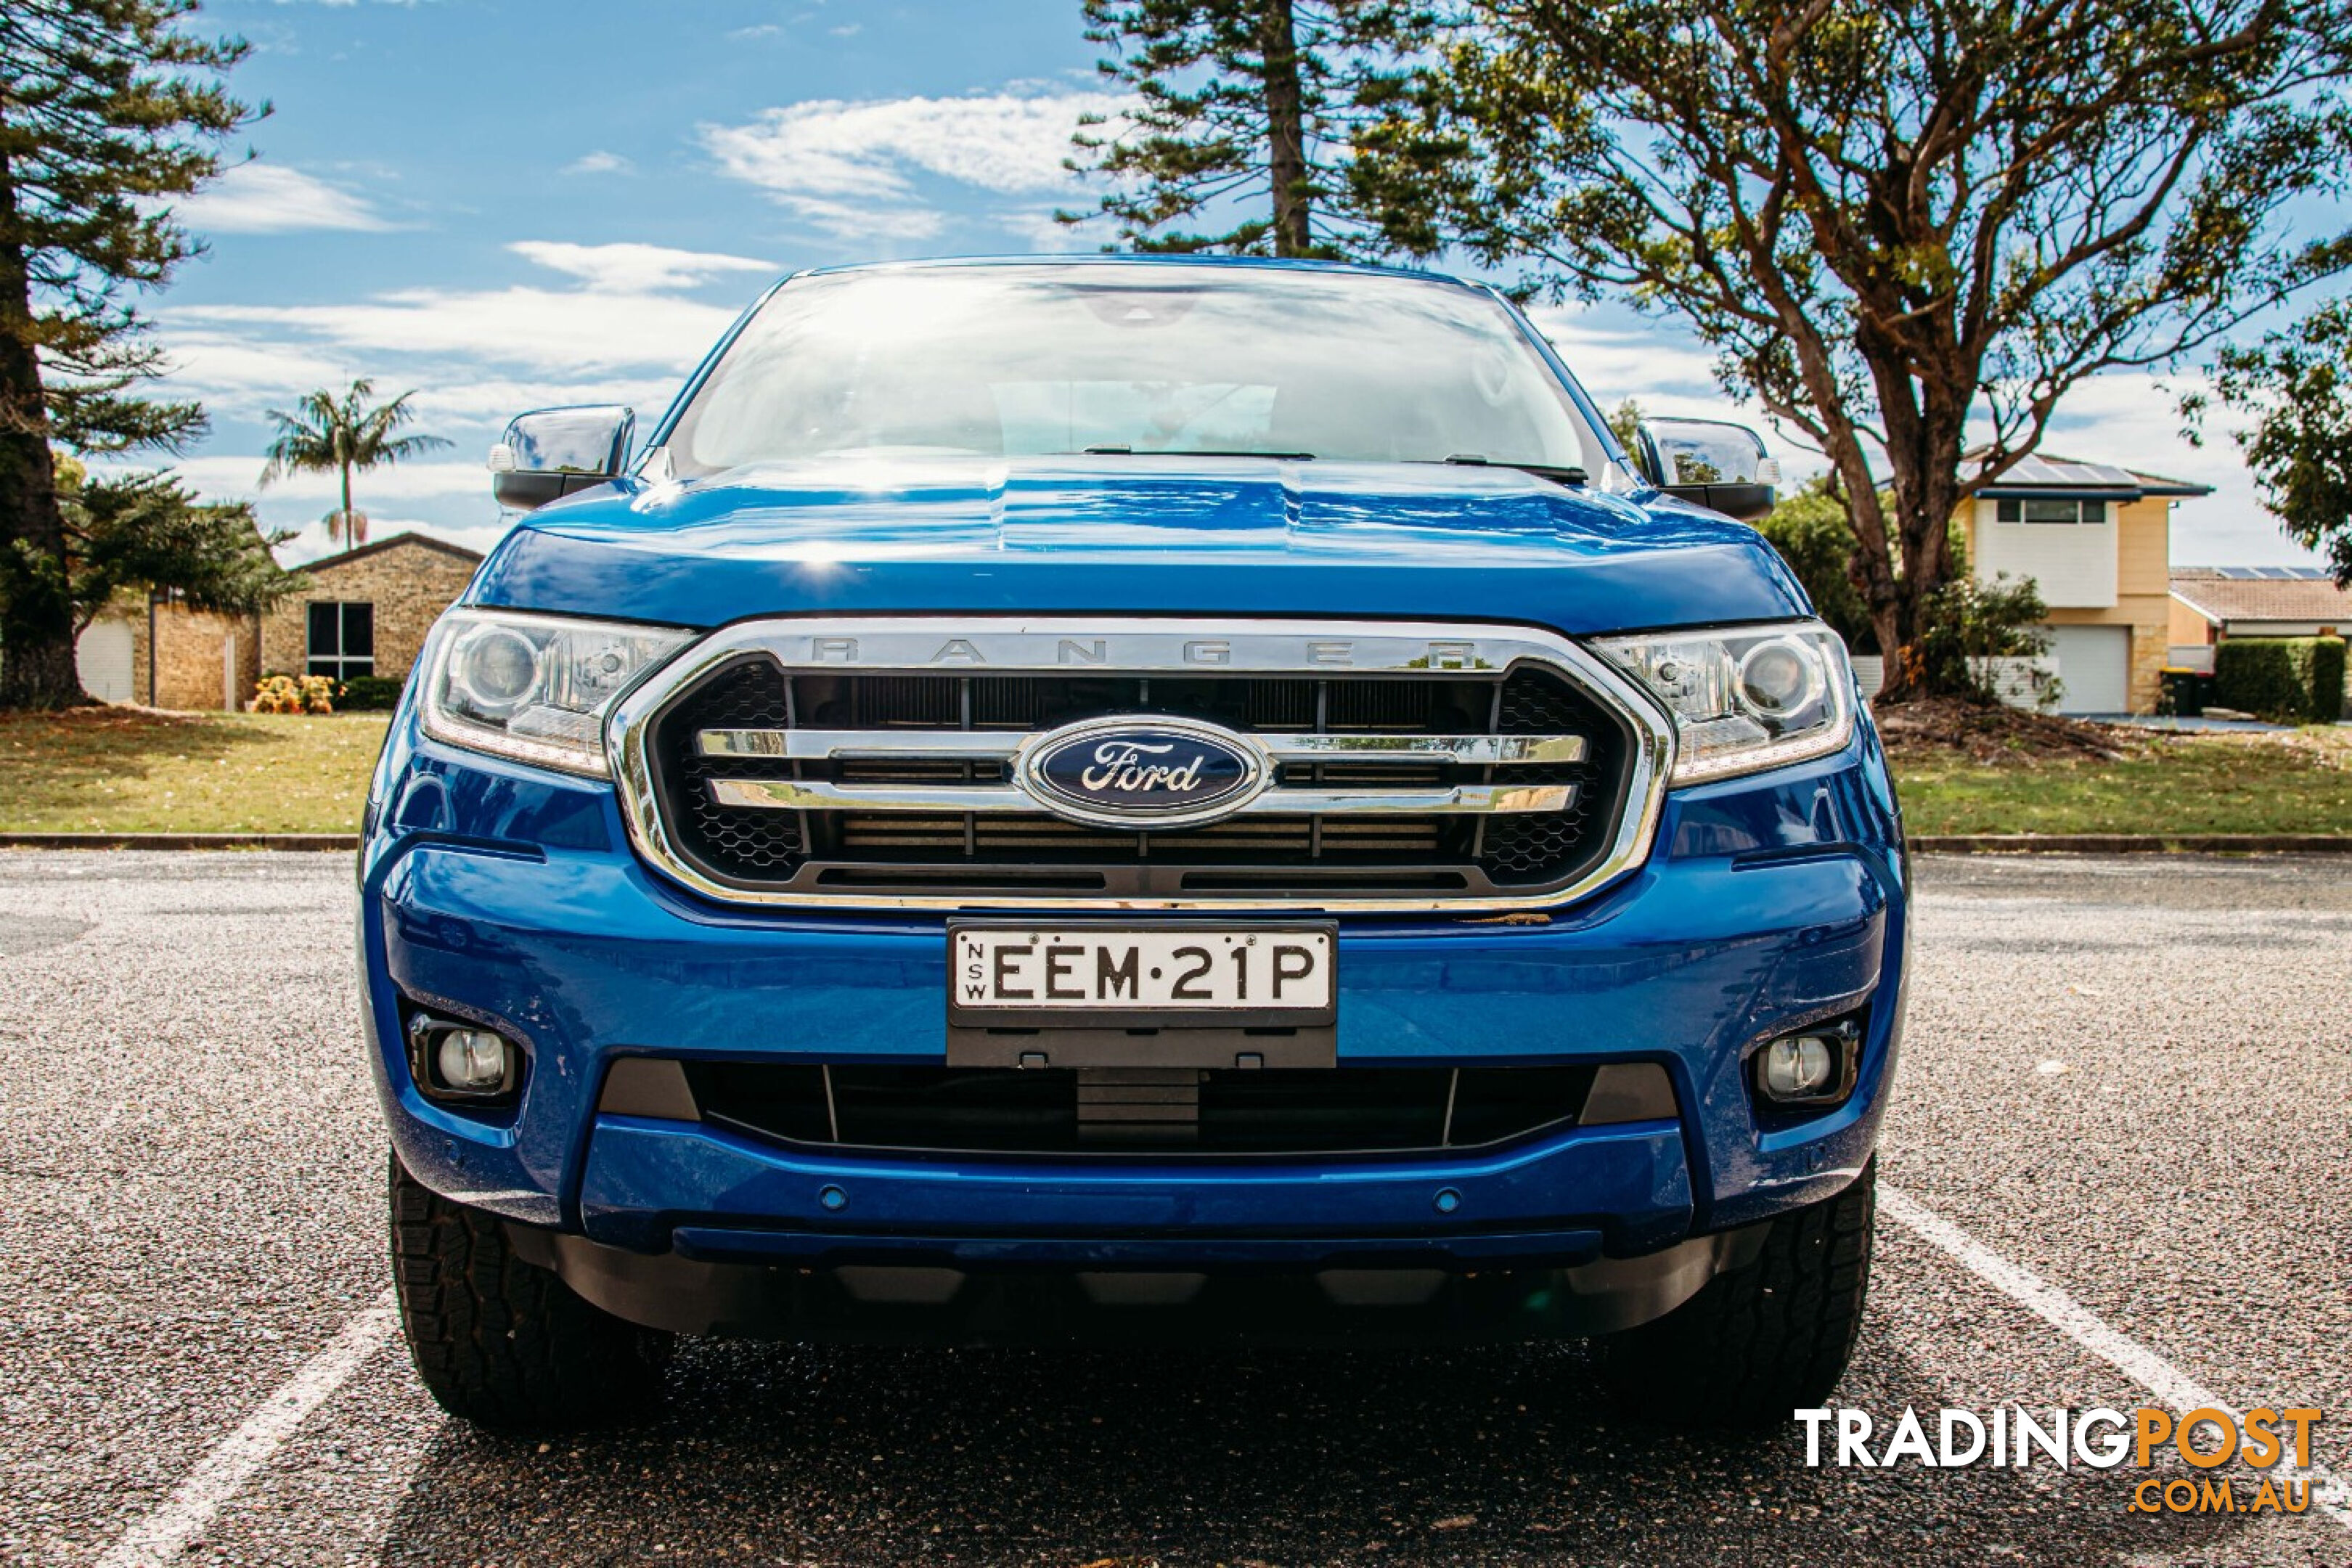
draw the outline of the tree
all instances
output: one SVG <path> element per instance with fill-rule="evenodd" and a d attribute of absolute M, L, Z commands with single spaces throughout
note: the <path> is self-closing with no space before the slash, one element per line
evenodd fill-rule
<path fill-rule="evenodd" d="M 374 390 L 369 379 L 355 379 L 341 398 L 323 389 L 304 395 L 292 415 L 275 409 L 267 411 L 279 431 L 266 451 L 268 461 L 258 481 L 265 487 L 296 471 L 335 472 L 341 477 L 341 507 L 324 517 L 330 542 L 365 542 L 369 519 L 352 506 L 352 476 L 450 445 L 446 438 L 426 435 L 395 436 L 395 432 L 414 419 L 407 392 L 380 405 L 368 405 Z"/>
<path fill-rule="evenodd" d="M 246 54 L 241 40 L 196 38 L 178 29 L 195 0 L 9 0 L 0 7 L 0 708 L 70 706 L 87 701 L 74 665 L 74 578 L 51 442 L 82 454 L 183 448 L 205 425 L 196 405 L 140 399 L 130 389 L 160 368 L 130 296 L 161 285 L 199 247 L 172 218 L 168 200 L 195 190 L 218 171 L 217 143 L 256 112 L 227 96 L 215 79 Z"/>
<path fill-rule="evenodd" d="M 1874 646 L 1869 615 L 1853 579 L 1854 541 L 1847 508 L 1833 474 L 1822 474 L 1809 480 L 1794 493 L 1784 498 L 1756 526 L 1781 555 L 1813 603 L 1817 615 L 1853 647 L 1863 650 Z"/>
<path fill-rule="evenodd" d="M 2231 345 L 2221 350 L 2213 393 L 2227 405 L 2255 417 L 2252 427 L 2234 433 L 2265 504 L 2296 542 L 2326 556 L 2339 585 L 2352 588 L 2352 300 L 2326 304 L 2292 329 L 2270 333 L 2257 345 Z M 2184 400 L 2193 438 L 2199 438 L 2209 399 L 2200 394 Z"/>
<path fill-rule="evenodd" d="M 256 614 L 276 605 L 301 585 L 303 579 L 278 567 L 270 550 L 289 534 L 262 534 L 247 504 L 202 504 L 169 474 L 138 473 L 96 480 L 69 455 L 56 458 L 74 631 L 76 637 L 121 593 L 168 590 L 194 609 L 236 615 Z"/>
<path fill-rule="evenodd" d="M 1107 216 L 1118 222 L 1119 241 L 1143 250 L 1311 257 L 1358 253 L 1373 237 L 1350 203 L 1343 169 L 1356 128 L 1384 116 L 1410 80 L 1410 57 L 1433 35 L 1434 15 L 1412 0 L 1083 0 L 1087 38 L 1113 51 L 1099 62 L 1100 73 L 1135 95 L 1136 104 L 1109 132 L 1110 117 L 1090 114 L 1073 141 L 1079 153 L 1066 166 L 1112 181 L 1094 213 L 1056 213 L 1065 225 Z M 1230 226 L 1209 233 L 1181 227 L 1204 222 Z M 1259 199 L 1267 203 L 1262 216 L 1246 210 Z"/>
<path fill-rule="evenodd" d="M 2090 375 L 2171 365 L 2305 285 L 2352 265 L 2352 236 L 2294 236 L 2352 168 L 2352 126 L 2336 83 L 2352 30 L 2352 0 L 1485 0 L 1402 110 L 1360 140 L 1354 185 L 1377 193 L 1387 238 L 1418 255 L 1457 242 L 1486 263 L 1523 265 L 1528 292 L 1625 301 L 1685 319 L 1718 350 L 1718 378 L 1803 433 L 1828 456 L 1847 498 L 1867 611 L 1889 661 L 1889 700 L 1940 684 L 1917 650 L 1932 601 L 1954 574 L 1947 531 L 1954 510 L 2036 448 L 2060 400 Z"/>

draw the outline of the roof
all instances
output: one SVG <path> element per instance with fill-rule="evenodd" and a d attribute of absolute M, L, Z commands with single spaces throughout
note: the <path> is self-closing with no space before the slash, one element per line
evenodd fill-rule
<path fill-rule="evenodd" d="M 1312 258 L 1282 258 L 1220 253 L 1097 252 L 1022 253 L 909 258 L 831 264 L 786 274 L 782 280 L 853 273 L 972 268 L 1059 267 L 1114 268 L 1178 267 L 1211 270 L 1249 269 L 1371 275 L 1433 282 L 1480 292 L 1487 291 L 1487 285 L 1450 273 L 1424 268 Z"/>
<path fill-rule="evenodd" d="M 478 564 L 483 558 L 481 552 L 411 530 L 338 553 L 302 563 L 291 570 L 308 573 L 334 568 L 395 549 L 409 546 L 421 547 L 458 559 L 469 564 Z"/>
<path fill-rule="evenodd" d="M 2171 595 L 2212 623 L 2225 625 L 2232 621 L 2311 622 L 2352 629 L 2352 592 L 2337 586 L 2326 569 L 2292 567 L 2176 568 L 2170 574 Z"/>
<path fill-rule="evenodd" d="M 2213 487 L 2095 462 L 2036 454 L 2022 458 L 1979 494 L 1987 498 L 2059 495 L 2089 499 L 2137 500 L 2145 497 L 2199 497 L 2213 494 Z"/>

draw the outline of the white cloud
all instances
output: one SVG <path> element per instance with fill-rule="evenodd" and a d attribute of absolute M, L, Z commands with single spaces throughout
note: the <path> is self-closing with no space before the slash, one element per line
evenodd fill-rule
<path fill-rule="evenodd" d="M 211 187 L 178 204 L 175 215 L 197 233 L 281 233 L 315 230 L 381 231 L 392 226 L 364 198 L 289 167 L 253 162 L 230 167 Z"/>
<path fill-rule="evenodd" d="M 598 150 L 588 153 L 564 167 L 562 173 L 572 175 L 635 173 L 635 164 L 627 157 L 607 151 Z"/>
<path fill-rule="evenodd" d="M 772 262 L 725 254 L 697 252 L 636 243 L 590 245 L 551 241 L 523 241 L 510 244 L 507 249 L 536 263 L 584 279 L 591 289 L 618 292 L 669 290 L 691 287 L 721 274 L 736 272 L 773 273 L 778 269 Z"/>
<path fill-rule="evenodd" d="M 267 459 L 259 455 L 209 455 L 182 460 L 173 467 L 180 477 L 206 499 L 220 500 L 253 500 L 264 496 L 297 501 L 333 502 L 340 500 L 340 479 L 336 474 L 298 473 L 282 478 L 264 490 L 257 482 Z M 489 479 L 483 458 L 436 458 L 375 469 L 354 477 L 354 494 L 364 510 L 370 501 L 386 498 L 407 500 L 428 497 L 489 495 Z"/>
<path fill-rule="evenodd" d="M 769 110 L 746 125 L 700 127 L 700 138 L 724 173 L 759 186 L 813 226 L 835 235 L 920 238 L 937 231 L 938 218 L 916 205 L 916 174 L 928 174 L 1006 195 L 1071 189 L 1074 181 L 1063 165 L 1081 114 L 1118 115 L 1123 100 L 1095 92 L 1004 91 L 962 97 L 863 100 L 818 100 Z"/>
<path fill-rule="evenodd" d="M 485 291 L 400 290 L 363 302 L 335 305 L 272 306 L 230 305 L 181 307 L 173 319 L 207 327 L 286 331 L 355 353 L 374 364 L 383 355 L 441 354 L 562 374 L 651 366 L 684 368 L 699 357 L 734 319 L 735 310 L 652 293 L 592 289 L 572 291 L 515 287 Z"/>

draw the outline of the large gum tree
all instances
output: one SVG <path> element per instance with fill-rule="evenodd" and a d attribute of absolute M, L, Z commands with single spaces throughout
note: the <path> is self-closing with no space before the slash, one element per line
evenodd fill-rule
<path fill-rule="evenodd" d="M 1456 246 L 1557 297 L 1610 298 L 1685 321 L 1718 351 L 1719 379 L 1819 445 L 1837 471 L 1855 540 L 1851 573 L 1889 662 L 1888 700 L 1917 694 L 1933 678 L 1918 652 L 1931 596 L 1955 572 L 1948 529 L 1956 509 L 2037 447 L 2065 395 L 2095 374 L 2169 367 L 2352 258 L 2332 205 L 2352 167 L 2352 124 L 2338 89 L 2352 25 L 2348 0 L 2086 0 L 1979 4 L 1950 0 L 1496 0 L 1466 7 L 1450 48 L 1383 127 L 1360 141 L 1352 185 L 1400 247 L 1426 255 Z"/>

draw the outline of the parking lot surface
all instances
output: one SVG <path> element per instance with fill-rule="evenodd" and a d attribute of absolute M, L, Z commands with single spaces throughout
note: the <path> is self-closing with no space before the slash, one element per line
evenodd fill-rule
<path fill-rule="evenodd" d="M 357 1042 L 349 940 L 354 890 L 345 857 L 0 853 L 0 1562 L 27 1564 L 262 1564 L 1831 1563 L 2352 1563 L 2352 1516 L 2322 1492 L 2302 1516 L 2131 1513 L 2132 1468 L 1808 1468 L 1799 1427 L 1735 1437 L 1662 1431 L 1604 1399 L 1580 1345 L 1405 1352 L 908 1351 L 691 1342 L 674 1370 L 667 1418 L 648 1429 L 541 1443 L 480 1435 L 441 1415 L 415 1384 L 384 1310 L 383 1138 Z M 2315 1459 L 2352 1472 L 2352 858 L 2215 858 L 1926 860 L 1906 1052 L 1881 1163 L 1885 1187 L 1869 1321 L 1839 1402 L 1870 1410 L 1885 1431 L 1906 1406 L 2134 1407 L 2191 1388 L 2238 1406 L 2319 1406 Z"/>

